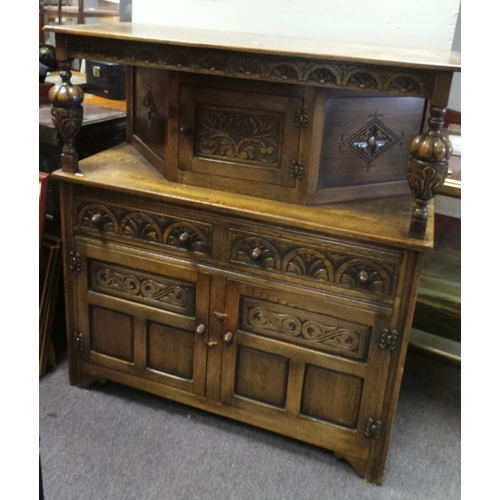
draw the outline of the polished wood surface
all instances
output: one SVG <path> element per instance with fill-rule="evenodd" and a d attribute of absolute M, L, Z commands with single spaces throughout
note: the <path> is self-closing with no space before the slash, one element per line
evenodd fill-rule
<path fill-rule="evenodd" d="M 299 206 L 272 200 L 262 200 L 258 198 L 180 184 L 168 181 L 159 173 L 129 144 L 125 143 L 97 154 L 80 162 L 81 176 L 58 171 L 53 177 L 67 182 L 106 188 L 112 191 L 121 191 L 140 194 L 144 197 L 159 200 L 165 199 L 185 207 L 195 202 L 201 207 L 220 214 L 236 214 L 242 217 L 254 217 L 265 223 L 296 227 L 304 231 L 316 231 L 344 237 L 361 238 L 368 241 L 421 250 L 433 248 L 433 224 L 428 225 L 426 237 L 422 240 L 409 238 L 407 234 L 410 217 L 413 207 L 411 195 L 406 195 L 312 207 Z M 433 221 L 433 205 L 430 205 L 430 220 Z M 105 168 L 111 164 L 120 165 L 120 168 Z"/>
<path fill-rule="evenodd" d="M 122 24 L 111 26 L 55 27 L 58 59 L 63 62 L 62 82 L 53 93 L 53 110 L 63 128 L 68 113 L 75 123 L 66 138 L 66 160 L 53 177 L 61 185 L 70 383 L 81 387 L 106 378 L 330 449 L 368 481 L 382 484 L 424 251 L 432 248 L 434 215 L 432 198 L 435 186 L 418 190 L 417 202 L 428 207 L 424 217 L 415 217 L 415 201 L 405 184 L 405 154 L 397 150 L 408 135 L 426 143 L 441 141 L 442 109 L 458 60 L 452 55 L 340 46 L 322 42 L 182 29 Z M 127 142 L 78 162 L 72 147 L 81 109 L 80 95 L 69 82 L 68 61 L 77 56 L 127 64 Z M 416 193 L 419 176 L 445 167 L 446 162 L 412 143 L 412 179 Z M 338 148 L 349 149 L 358 161 L 347 166 Z M 385 163 L 373 162 L 392 148 L 399 154 Z M 340 109 L 339 136 L 327 136 Z M 424 116 L 429 119 L 429 130 L 423 133 Z M 431 103 L 429 118 L 425 100 Z"/>
<path fill-rule="evenodd" d="M 460 71 L 460 53 L 452 51 L 448 52 L 415 50 L 410 49 L 383 47 L 371 45 L 340 44 L 323 40 L 314 40 L 257 34 L 251 34 L 201 29 L 145 25 L 134 23 L 112 23 L 108 24 L 65 26 L 47 26 L 44 30 L 61 34 L 95 37 L 104 37 L 117 40 L 128 40 L 176 45 L 183 47 L 203 47 L 266 54 L 276 54 L 313 59 L 317 58 L 347 62 L 361 62 L 403 67 L 455 71 Z"/>

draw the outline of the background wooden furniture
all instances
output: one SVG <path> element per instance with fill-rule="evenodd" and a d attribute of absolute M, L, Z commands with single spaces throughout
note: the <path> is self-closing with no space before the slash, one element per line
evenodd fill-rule
<path fill-rule="evenodd" d="M 53 175 L 61 184 L 70 383 L 83 387 L 98 379 L 110 379 L 334 450 L 368 481 L 382 483 L 424 252 L 433 246 L 433 194 L 442 181 L 450 146 L 439 131 L 453 71 L 459 68 L 454 55 L 429 57 L 397 51 L 381 59 L 376 51 L 323 46 L 312 42 L 261 36 L 258 50 L 251 36 L 122 24 L 117 27 L 55 27 L 62 82 L 52 94 L 52 114 L 59 124 L 71 122 L 74 127 L 65 130 L 61 169 Z M 368 183 L 347 176 L 350 186 L 342 185 L 357 201 L 303 206 L 315 200 L 321 168 L 321 148 L 313 131 L 323 130 L 327 99 L 361 99 L 347 108 L 366 105 L 376 95 L 420 99 L 419 123 L 423 122 L 424 99 L 431 99 L 429 129 L 412 142 L 408 176 L 417 204 L 406 187 L 406 194 L 374 198 Z M 127 142 L 80 161 L 73 146 L 84 95 L 70 84 L 69 60 L 75 56 L 129 64 Z M 370 116 L 360 113 L 360 123 L 341 143 L 356 157 L 366 158 L 400 143 L 374 108 Z M 402 181 L 390 163 L 382 181 L 400 192 Z"/>
<path fill-rule="evenodd" d="M 84 24 L 88 18 L 96 18 L 103 19 L 109 22 L 113 20 L 119 21 L 119 3 L 109 2 L 98 0 L 95 2 L 91 2 L 83 0 L 39 0 L 39 43 L 46 43 L 46 37 L 43 30 L 45 26 L 49 25 L 56 22 L 60 25 L 64 24 L 64 19 L 72 19 L 78 24 Z M 96 4 L 97 8 L 88 8 L 92 4 Z"/>

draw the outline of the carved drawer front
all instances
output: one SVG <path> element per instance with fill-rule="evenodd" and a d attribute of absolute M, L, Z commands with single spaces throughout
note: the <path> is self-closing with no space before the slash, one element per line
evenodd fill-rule
<path fill-rule="evenodd" d="M 77 336 L 75 340 L 75 349 L 79 355 L 84 370 L 96 367 L 126 373 L 184 391 L 203 395 L 205 388 L 206 354 L 206 336 L 208 332 L 208 299 L 210 283 L 209 276 L 185 267 L 171 264 L 161 264 L 154 260 L 128 254 L 124 251 L 108 250 L 104 243 L 77 245 L 81 260 L 81 270 L 73 273 L 78 289 L 78 298 Z"/>
<path fill-rule="evenodd" d="M 278 419 L 283 428 L 300 428 L 305 440 L 314 444 L 327 443 L 336 451 L 368 450 L 370 442 L 365 435 L 366 421 L 377 411 L 375 395 L 386 382 L 389 352 L 380 348 L 378 344 L 384 325 L 390 324 L 391 318 L 386 311 L 374 311 L 352 306 L 312 294 L 302 295 L 287 287 L 268 288 L 228 280 L 226 295 L 226 314 L 221 383 L 221 397 L 224 403 L 249 412 L 257 412 L 273 421 Z"/>
<path fill-rule="evenodd" d="M 186 85 L 181 85 L 180 96 L 179 139 L 179 158 L 180 180 L 217 188 L 223 185 L 224 189 L 239 192 L 246 189 L 248 185 L 244 181 L 254 182 L 258 193 L 258 185 L 269 185 L 294 188 L 298 177 L 292 174 L 293 168 L 297 161 L 301 128 L 295 124 L 297 111 L 301 110 L 303 101 L 300 97 L 281 96 Z"/>
<path fill-rule="evenodd" d="M 132 208 L 110 203 L 98 203 L 80 198 L 77 202 L 77 229 L 90 235 L 107 238 L 116 238 L 125 240 L 129 243 L 153 245 L 158 249 L 162 247 L 175 249 L 189 252 L 195 255 L 211 256 L 212 250 L 212 243 L 213 225 L 175 215 L 168 215 L 156 212 Z"/>
<path fill-rule="evenodd" d="M 240 307 L 240 330 L 258 335 L 274 338 L 313 349 L 327 352 L 338 356 L 361 361 L 366 361 L 368 344 L 371 333 L 371 327 L 335 317 L 335 314 L 318 314 L 302 309 L 298 309 L 250 297 L 242 296 Z M 307 303 L 305 297 L 302 306 L 306 307 Z"/>
<path fill-rule="evenodd" d="M 362 292 L 375 294 L 388 297 L 394 296 L 401 257 L 399 252 L 384 251 L 382 258 L 372 251 L 367 254 L 366 249 L 334 241 L 317 243 L 296 241 L 284 238 L 250 233 L 234 229 L 230 229 L 230 262 L 249 267 L 260 273 L 270 273 L 293 277 L 300 277 L 311 283 L 332 284 Z"/>

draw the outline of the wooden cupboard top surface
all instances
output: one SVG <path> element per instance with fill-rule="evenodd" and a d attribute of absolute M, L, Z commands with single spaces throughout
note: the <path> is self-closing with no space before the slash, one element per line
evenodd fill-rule
<path fill-rule="evenodd" d="M 161 26 L 122 22 L 96 25 L 50 26 L 44 27 L 48 31 L 68 35 L 76 35 L 121 40 L 138 41 L 185 47 L 199 47 L 259 54 L 267 54 L 314 59 L 338 61 L 349 63 L 361 63 L 422 69 L 453 71 L 461 71 L 461 53 L 453 51 L 437 51 L 396 48 L 371 45 L 343 44 L 326 40 L 305 39 L 270 35 L 240 33 L 201 29 Z"/>
<path fill-rule="evenodd" d="M 243 217 L 256 221 L 309 232 L 417 250 L 431 249 L 433 245 L 434 211 L 432 201 L 429 207 L 429 219 L 425 240 L 419 240 L 407 237 L 414 200 L 411 194 L 370 200 L 364 200 L 316 206 L 304 206 L 236 194 L 217 190 L 185 185 L 168 181 L 159 173 L 129 144 L 123 143 L 112 148 L 80 161 L 80 173 L 76 174 L 59 171 L 52 174 L 53 178 L 82 185 L 104 188 L 123 193 L 131 193 L 140 197 L 165 201 L 178 206 L 210 211 L 219 215 Z"/>

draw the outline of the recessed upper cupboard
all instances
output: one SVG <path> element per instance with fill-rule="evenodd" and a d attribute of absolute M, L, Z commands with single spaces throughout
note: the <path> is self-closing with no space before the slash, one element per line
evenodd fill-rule
<path fill-rule="evenodd" d="M 411 140 L 422 130 L 426 109 L 426 100 L 422 98 L 362 94 L 348 91 L 230 79 L 221 77 L 207 77 L 138 67 L 133 70 L 133 93 L 132 144 L 170 181 L 300 204 L 323 204 L 338 201 L 401 194 L 410 191 L 406 180 Z"/>

